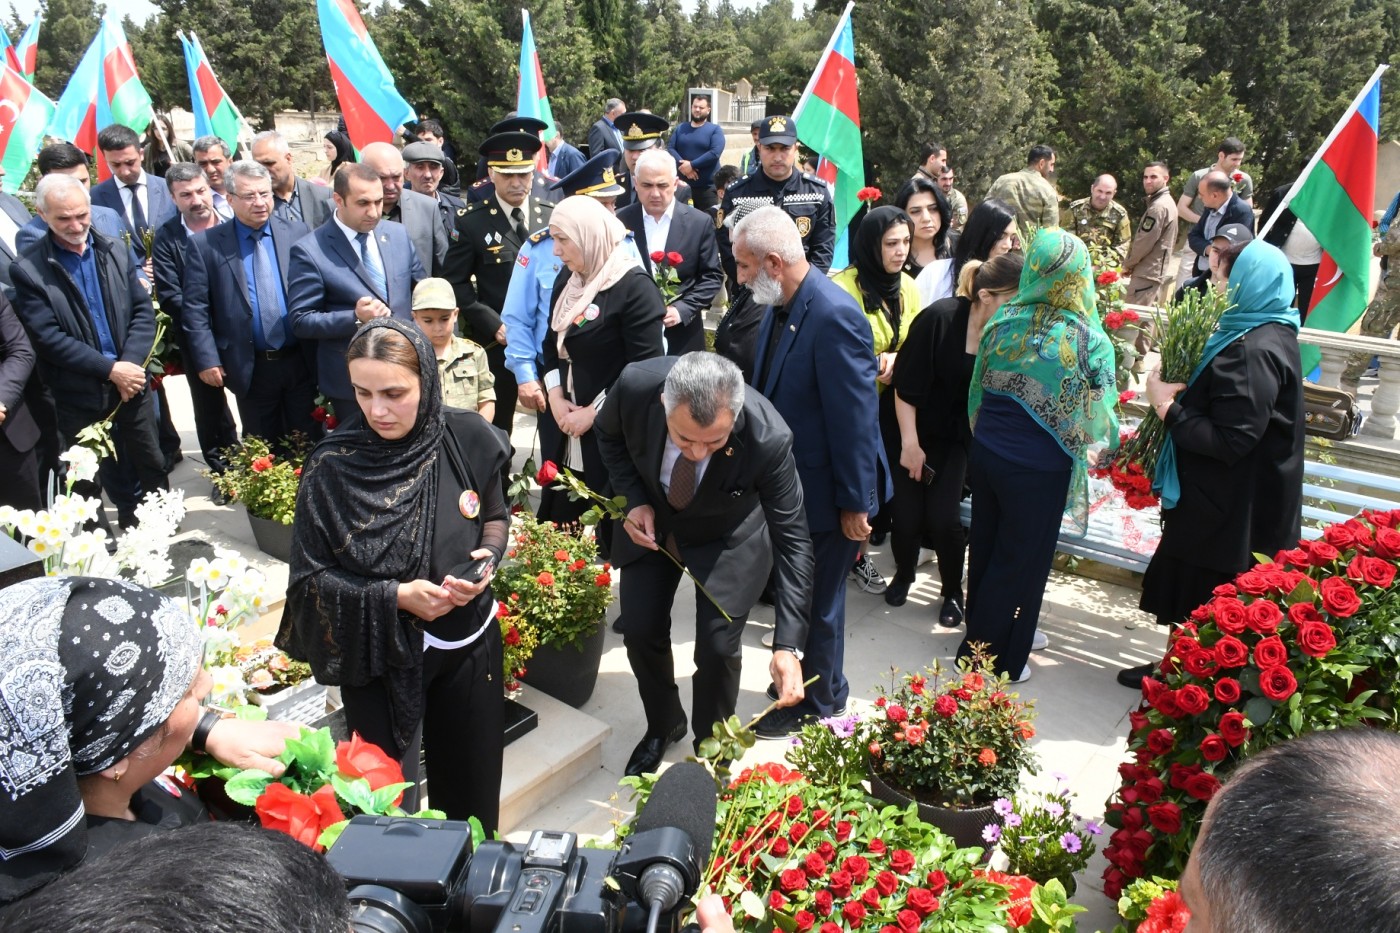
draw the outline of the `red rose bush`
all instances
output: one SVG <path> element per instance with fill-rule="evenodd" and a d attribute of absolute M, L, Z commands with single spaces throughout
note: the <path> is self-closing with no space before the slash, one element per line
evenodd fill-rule
<path fill-rule="evenodd" d="M 1117 898 L 1129 881 L 1152 875 L 1180 877 L 1207 804 L 1235 766 L 1253 753 L 1306 732 L 1368 724 L 1400 730 L 1394 702 L 1400 666 L 1400 635 L 1394 624 L 1400 605 L 1393 587 L 1400 553 L 1400 511 L 1374 512 L 1325 528 L 1318 540 L 1304 540 L 1215 589 L 1213 597 L 1175 630 L 1157 672 L 1143 681 L 1143 704 L 1130 715 L 1129 760 L 1118 767 L 1123 784 L 1108 804 L 1107 822 L 1114 828 L 1105 851 L 1110 864 L 1104 875 L 1106 893 Z"/>

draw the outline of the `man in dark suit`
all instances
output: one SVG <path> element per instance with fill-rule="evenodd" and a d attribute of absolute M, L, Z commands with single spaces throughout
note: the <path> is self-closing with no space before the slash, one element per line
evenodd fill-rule
<path fill-rule="evenodd" d="M 668 355 L 677 356 L 705 348 L 704 315 L 723 283 L 723 272 L 720 264 L 714 223 L 707 213 L 675 200 L 677 171 L 674 159 L 664 150 L 654 149 L 643 153 L 637 164 L 634 182 L 639 201 L 621 209 L 617 216 L 633 233 L 645 267 L 655 276 L 655 254 L 679 253 L 681 260 L 676 269 L 679 291 L 669 302 L 663 322 Z"/>
<path fill-rule="evenodd" d="M 40 510 L 46 505 L 47 476 L 57 467 L 56 438 L 52 437 L 52 403 L 35 370 L 35 351 L 10 303 L 4 296 L 0 296 L 0 475 L 7 479 L 0 487 L 0 504 L 18 509 Z"/>
<path fill-rule="evenodd" d="M 62 142 L 43 147 L 35 160 L 41 177 L 56 173 L 68 175 L 76 180 L 87 190 L 90 186 L 90 174 L 86 155 L 71 143 Z M 113 239 L 121 240 L 128 229 L 122 212 L 95 204 L 90 204 L 91 228 Z M 48 232 L 48 228 L 41 216 L 36 215 L 20 228 L 15 237 L 15 255 L 20 255 L 32 244 L 42 239 Z M 139 267 L 141 261 L 132 248 L 130 258 Z"/>
<path fill-rule="evenodd" d="M 287 281 L 293 244 L 309 233 L 304 223 L 285 220 L 274 213 L 272 183 L 268 170 L 254 161 L 234 161 L 223 176 L 235 219 L 191 237 L 184 275 L 184 329 L 194 370 L 205 385 L 232 390 L 238 402 L 245 435 L 256 435 L 275 445 L 295 431 L 314 438 L 319 432 L 311 413 L 315 405 L 316 382 L 304 347 L 291 332 L 288 318 Z"/>
<path fill-rule="evenodd" d="M 772 205 L 754 209 L 735 226 L 733 252 L 738 282 L 751 290 L 754 303 L 765 307 L 758 335 L 753 384 L 766 396 L 792 429 L 815 565 L 808 638 L 803 661 L 804 679 L 819 675 L 799 706 L 769 714 L 755 729 L 760 738 L 781 738 L 797 732 L 806 720 L 839 714 L 845 707 L 850 689 L 843 672 L 846 580 L 861 544 L 870 534 L 869 519 L 892 494 L 877 422 L 876 366 L 870 329 L 857 303 L 804 256 L 803 239 L 791 215 Z"/>
<path fill-rule="evenodd" d="M 621 630 L 647 718 L 647 732 L 626 766 L 626 775 L 655 772 L 668 745 L 684 736 L 687 724 L 674 677 L 670 610 L 682 572 L 660 548 L 679 558 L 705 589 L 696 588 L 696 642 L 691 723 L 697 743 L 711 733 L 713 723 L 734 714 L 740 682 L 741 638 L 745 617 L 764 588 L 775 562 L 776 631 L 770 668 L 781 706 L 791 706 L 803 697 L 801 663 L 812 582 L 812 550 L 803 515 L 801 486 L 793 457 L 791 433 L 771 404 L 756 392 L 745 390 L 741 370 L 720 356 L 702 352 L 635 363 L 623 370 L 595 421 L 599 445 L 616 493 L 627 498 L 626 536 L 615 536 L 613 560 L 621 570 Z"/>
<path fill-rule="evenodd" d="M 312 183 L 296 175 L 290 148 L 284 136 L 279 131 L 269 130 L 254 135 L 251 147 L 252 160 L 264 166 L 270 174 L 275 201 L 273 208 L 275 215 L 284 220 L 302 223 L 309 229 L 316 229 L 329 218 L 333 210 L 330 188 Z"/>
<path fill-rule="evenodd" d="M 335 178 L 334 199 L 336 207 L 332 219 L 292 246 L 287 282 L 287 303 L 293 334 L 299 341 L 316 340 L 316 376 L 321 391 L 331 400 L 342 425 L 355 418 L 359 410 L 350 385 L 344 353 L 359 324 L 377 317 L 392 316 L 412 322 L 412 288 L 427 275 L 403 226 L 382 219 L 383 187 L 375 170 L 358 163 L 343 165 Z"/>
<path fill-rule="evenodd" d="M 494 193 L 489 201 L 472 202 L 456 213 L 456 238 L 450 243 L 442 274 L 453 286 L 464 327 L 464 335 L 484 347 L 495 383 L 497 403 L 493 424 L 509 433 L 512 429 L 517 399 L 517 383 L 505 360 L 506 331 L 501 316 L 517 254 L 532 233 L 547 226 L 553 206 L 529 196 L 535 157 L 542 145 L 537 134 L 515 131 L 492 135 L 479 148 L 487 160 Z"/>
<path fill-rule="evenodd" d="M 369 143 L 361 152 L 361 162 L 377 172 L 384 190 L 383 217 L 387 220 L 399 223 L 405 228 L 425 269 L 432 275 L 438 275 L 447 251 L 448 239 L 434 199 L 404 187 L 404 160 L 397 148 L 386 142 Z"/>
<path fill-rule="evenodd" d="M 1195 273 L 1209 273 L 1207 250 L 1218 229 L 1229 224 L 1242 224 L 1250 231 L 1254 231 L 1254 216 L 1251 206 L 1236 194 L 1230 177 L 1223 172 L 1216 170 L 1208 173 L 1202 180 L 1199 191 L 1199 195 L 1206 208 L 1188 234 L 1188 242 L 1197 257 Z M 1178 278 L 1184 281 L 1187 276 L 1179 271 Z"/>
<path fill-rule="evenodd" d="M 211 192 L 203 172 L 194 162 L 176 162 L 167 169 L 165 180 L 178 213 L 158 228 L 153 242 L 152 259 L 155 293 L 161 307 L 170 317 L 181 351 L 199 444 L 207 465 L 213 472 L 223 472 L 228 465 L 222 451 L 238 442 L 237 427 L 229 410 L 223 389 L 206 383 L 198 377 L 199 370 L 184 332 L 183 276 L 190 237 L 218 225 L 222 221 L 213 209 Z"/>
<path fill-rule="evenodd" d="M 591 126 L 588 135 L 589 157 L 596 156 L 605 149 L 623 150 L 620 134 L 614 123 L 615 119 L 628 110 L 625 103 L 617 98 L 611 98 L 606 101 L 603 116 Z"/>
<path fill-rule="evenodd" d="M 114 412 L 113 437 L 122 455 L 134 467 L 142 492 L 169 488 L 157 436 L 154 394 L 148 390 L 144 365 L 155 338 L 155 314 L 149 294 L 139 280 L 126 246 L 91 229 L 88 191 L 79 181 L 60 173 L 43 178 L 36 188 L 36 205 L 50 232 L 22 253 L 11 268 L 16 294 L 16 309 L 38 355 L 41 375 L 56 400 L 59 431 L 65 445 L 72 444 L 81 430 Z M 113 460 L 105 457 L 99 472 L 124 528 L 136 524 L 137 489 L 112 473 Z M 86 486 L 79 494 L 92 495 L 100 491 Z"/>
<path fill-rule="evenodd" d="M 115 210 L 122 215 L 131 234 L 131 244 L 139 259 L 146 263 L 145 236 L 174 215 L 176 211 L 165 185 L 144 171 L 139 137 L 132 129 L 115 123 L 98 132 L 98 147 L 114 176 L 92 188 L 91 203 Z"/>
<path fill-rule="evenodd" d="M 9 297 L 13 291 L 9 274 L 9 267 L 18 254 L 16 239 L 19 232 L 31 219 L 30 212 L 20 200 L 11 194 L 0 192 L 0 291 Z M 6 176 L 4 170 L 0 167 L 0 180 Z"/>

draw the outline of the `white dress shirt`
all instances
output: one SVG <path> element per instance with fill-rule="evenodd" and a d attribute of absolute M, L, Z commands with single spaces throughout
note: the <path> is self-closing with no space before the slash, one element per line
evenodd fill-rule
<path fill-rule="evenodd" d="M 134 229 L 136 225 L 132 207 L 132 201 L 133 195 L 139 197 L 140 206 L 148 227 L 154 227 L 149 208 L 149 198 L 148 189 L 149 177 L 143 170 L 135 184 L 136 188 L 135 192 L 129 187 L 117 181 L 118 189 L 123 202 L 126 217 Z"/>
<path fill-rule="evenodd" d="M 643 229 L 648 251 L 652 253 L 659 251 L 665 252 L 668 239 L 671 222 L 675 207 L 675 201 L 673 197 L 666 209 L 659 218 L 655 218 L 643 208 Z"/>
<path fill-rule="evenodd" d="M 360 233 L 344 224 L 340 219 L 337 210 L 332 214 L 335 223 L 347 240 L 354 254 L 362 260 L 360 245 L 358 238 Z M 387 271 L 374 231 L 371 231 L 367 237 L 369 248 L 377 258 L 380 270 L 384 273 L 387 280 Z"/>

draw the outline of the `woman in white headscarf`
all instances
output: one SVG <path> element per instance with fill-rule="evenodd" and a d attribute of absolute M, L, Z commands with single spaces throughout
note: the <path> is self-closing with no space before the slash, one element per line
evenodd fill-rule
<path fill-rule="evenodd" d="M 590 196 L 572 196 L 557 204 L 549 220 L 555 253 L 569 269 L 568 278 L 554 288 L 550 332 L 546 337 L 542 352 L 549 407 L 564 436 L 561 449 L 542 452 L 546 459 L 579 472 L 595 491 L 606 492 L 606 475 L 592 431 L 594 414 L 627 363 L 664 355 L 662 320 L 666 311 L 660 291 L 633 251 L 623 248 L 628 229 L 606 208 Z M 552 489 L 541 499 L 540 518 L 566 522 L 576 519 L 585 503 L 571 503 Z"/>

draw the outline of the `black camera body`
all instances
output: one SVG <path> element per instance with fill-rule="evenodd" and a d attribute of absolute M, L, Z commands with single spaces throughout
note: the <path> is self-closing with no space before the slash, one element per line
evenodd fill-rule
<path fill-rule="evenodd" d="M 493 933 L 643 933 L 648 913 L 634 901 L 640 871 L 658 860 L 680 866 L 694 863 L 695 854 L 685 833 L 643 844 L 641 851 L 629 843 L 621 851 L 578 847 L 575 833 L 534 831 L 524 847 L 498 840 L 483 842 L 473 853 L 469 823 L 459 821 L 359 815 L 353 818 L 326 856 L 330 864 L 345 879 L 352 904 L 354 929 L 382 933 L 440 933 L 446 931 Z M 660 931 L 677 931 L 679 909 L 663 914 Z"/>

